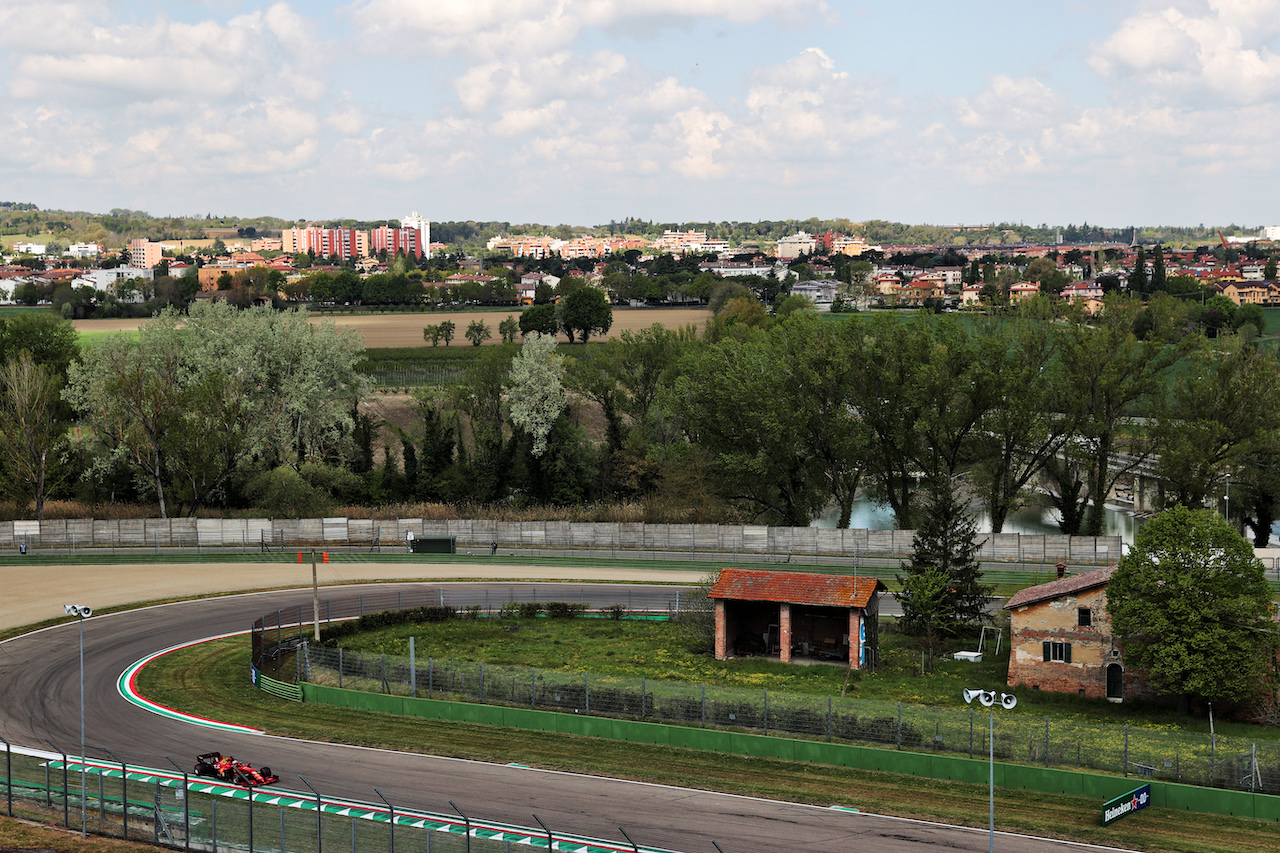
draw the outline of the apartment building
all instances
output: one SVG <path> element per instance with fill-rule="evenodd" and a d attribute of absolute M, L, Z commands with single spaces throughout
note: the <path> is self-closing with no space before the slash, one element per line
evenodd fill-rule
<path fill-rule="evenodd" d="M 282 234 L 282 243 L 283 251 L 289 254 L 310 252 L 319 257 L 329 257 L 335 255 L 344 259 L 354 259 L 368 256 L 370 252 L 369 232 L 351 228 L 325 228 L 313 226 L 288 228 Z"/>
<path fill-rule="evenodd" d="M 134 269 L 154 269 L 161 261 L 163 257 L 163 248 L 162 244 L 144 239 L 132 239 L 129 244 L 129 255 L 130 261 L 129 266 Z"/>

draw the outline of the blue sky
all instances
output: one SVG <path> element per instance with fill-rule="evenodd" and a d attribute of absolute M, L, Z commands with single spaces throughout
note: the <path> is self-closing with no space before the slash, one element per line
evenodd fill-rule
<path fill-rule="evenodd" d="M 0 0 L 0 104 L 0 199 L 99 212 L 119 207 L 165 214 L 271 215 L 300 219 L 401 217 L 414 209 L 435 220 L 483 219 L 592 225 L 628 216 L 665 221 L 838 217 L 946 224 L 1001 221 L 1170 225 L 1280 222 L 1280 0 L 1157 0 L 1153 2 L 921 2 L 864 4 L 845 0 L 355 0 L 265 3 L 188 0 Z"/>

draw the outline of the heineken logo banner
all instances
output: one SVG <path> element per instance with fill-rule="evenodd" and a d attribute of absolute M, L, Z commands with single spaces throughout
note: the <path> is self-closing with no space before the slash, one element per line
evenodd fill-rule
<path fill-rule="evenodd" d="M 1109 825 L 1119 819 L 1146 808 L 1150 803 L 1151 798 L 1150 785 L 1148 784 L 1107 802 L 1103 805 L 1103 826 Z"/>

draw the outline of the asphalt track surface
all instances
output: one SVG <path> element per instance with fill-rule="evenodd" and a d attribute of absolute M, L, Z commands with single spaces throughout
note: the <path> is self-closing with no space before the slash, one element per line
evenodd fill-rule
<path fill-rule="evenodd" d="M 285 788 L 304 790 L 299 773 L 325 794 L 374 802 L 374 785 L 399 806 L 450 814 L 449 799 L 479 818 L 529 826 L 534 812 L 554 830 L 621 841 L 621 826 L 641 845 L 692 853 L 714 850 L 713 840 L 727 853 L 767 853 L 865 850 L 904 853 L 930 850 L 983 851 L 989 843 L 984 831 L 831 810 L 821 804 L 803 805 L 579 775 L 250 734 L 222 733 L 157 716 L 128 702 L 117 693 L 116 680 L 127 666 L 160 649 L 245 629 L 261 614 L 310 604 L 310 588 L 177 603 L 95 617 L 84 622 L 86 716 L 88 755 L 106 758 L 103 745 L 129 763 L 168 768 L 167 755 L 185 767 L 197 753 L 215 749 L 274 769 Z M 13 744 L 45 749 L 49 741 L 73 753 L 79 741 L 78 634 L 74 621 L 0 643 L 0 730 Z M 664 603 L 671 590 L 594 584 L 564 586 L 554 596 L 548 582 L 537 583 L 540 600 L 584 600 L 590 605 L 608 606 L 628 593 L 637 609 L 646 595 Z M 485 587 L 503 597 L 513 593 L 505 584 L 377 584 L 376 592 L 445 588 L 448 602 L 463 605 L 471 595 L 482 601 Z M 1112 849 L 1001 834 L 997 847 L 1010 853 Z M 360 587 L 348 587 L 342 594 L 356 594 Z"/>

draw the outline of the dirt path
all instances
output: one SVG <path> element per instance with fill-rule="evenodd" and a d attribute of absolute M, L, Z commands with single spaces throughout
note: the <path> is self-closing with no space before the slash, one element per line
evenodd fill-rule
<path fill-rule="evenodd" d="M 272 588 L 305 587 L 311 583 L 310 564 L 283 563 L 129 564 L 125 565 L 7 565 L 0 569 L 5 593 L 0 599 L 0 631 L 64 616 L 63 604 L 86 604 L 97 610 L 140 602 Z M 464 564 L 361 563 L 337 562 L 318 566 L 319 584 L 328 586 L 378 580 L 560 580 L 567 581 L 600 580 L 631 582 L 659 581 L 696 584 L 705 576 L 705 571 L 618 569 L 607 567 L 565 567 Z"/>

